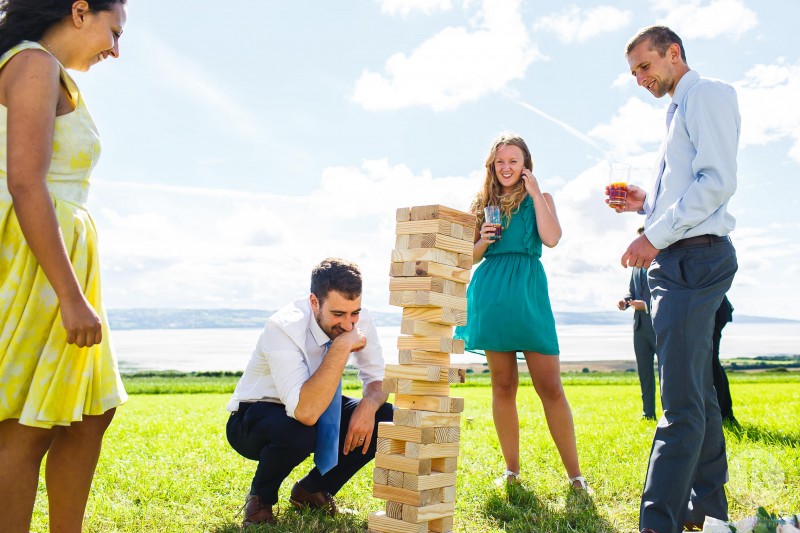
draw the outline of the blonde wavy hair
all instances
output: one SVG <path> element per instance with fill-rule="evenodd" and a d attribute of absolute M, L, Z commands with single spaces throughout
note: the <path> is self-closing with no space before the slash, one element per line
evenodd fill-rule
<path fill-rule="evenodd" d="M 522 178 L 515 184 L 511 192 L 505 194 L 501 193 L 501 186 L 497 177 L 494 165 L 498 150 L 504 146 L 516 146 L 522 150 L 524 158 L 523 164 L 525 168 L 531 170 L 533 162 L 531 154 L 524 140 L 517 135 L 510 133 L 502 133 L 494 140 L 485 163 L 486 175 L 482 188 L 477 194 L 470 207 L 470 212 L 476 215 L 478 227 L 482 226 L 485 220 L 484 209 L 487 205 L 499 205 L 505 228 L 510 219 L 518 210 L 527 193 Z"/>

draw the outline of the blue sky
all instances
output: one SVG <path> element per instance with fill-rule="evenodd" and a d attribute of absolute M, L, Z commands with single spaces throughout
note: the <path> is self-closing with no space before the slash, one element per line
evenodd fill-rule
<path fill-rule="evenodd" d="M 361 265 L 365 278 L 365 305 L 388 311 L 388 273 L 396 207 L 441 203 L 465 211 L 483 179 L 482 167 L 492 138 L 501 131 L 516 131 L 529 143 L 543 189 L 553 194 L 564 231 L 561 243 L 543 256 L 556 311 L 610 311 L 626 288 L 629 274 L 618 262 L 642 218 L 612 213 L 602 201 L 609 160 L 630 161 L 633 181 L 649 188 L 668 100 L 657 100 L 633 82 L 623 55 L 624 44 L 638 28 L 655 23 L 668 24 L 683 37 L 690 67 L 704 75 L 729 81 L 737 88 L 742 116 L 738 190 L 729 206 L 738 223 L 732 236 L 741 264 L 730 295 L 738 313 L 800 319 L 799 211 L 800 129 L 800 38 L 789 22 L 800 19 L 800 5 L 793 0 L 679 0 L 672 2 L 573 2 L 518 0 L 356 0 L 345 3 L 237 1 L 226 4 L 180 0 L 131 0 L 119 58 L 76 76 L 103 137 L 103 155 L 93 177 L 90 208 L 100 230 L 104 296 L 108 307 L 275 308 L 306 293 L 310 268 L 326 255 L 348 257 Z"/>

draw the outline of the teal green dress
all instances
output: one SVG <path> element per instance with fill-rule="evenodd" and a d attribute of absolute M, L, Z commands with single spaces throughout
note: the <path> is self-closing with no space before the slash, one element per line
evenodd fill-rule
<path fill-rule="evenodd" d="M 535 211 L 531 197 L 526 196 L 519 209 L 512 217 L 508 225 L 503 231 L 501 239 L 491 244 L 485 253 L 483 262 L 476 269 L 467 290 L 467 325 L 456 327 L 455 337 L 465 341 L 466 349 L 471 352 L 481 353 L 486 350 L 519 352 L 528 351 L 558 356 L 559 350 L 554 318 L 549 299 L 546 275 L 540 260 L 542 249 L 542 242 L 536 227 Z"/>

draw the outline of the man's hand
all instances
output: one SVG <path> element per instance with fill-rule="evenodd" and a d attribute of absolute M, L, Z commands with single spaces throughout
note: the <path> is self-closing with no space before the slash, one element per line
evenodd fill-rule
<path fill-rule="evenodd" d="M 629 266 L 636 267 L 648 268 L 660 250 L 654 247 L 647 238 L 645 234 L 642 234 L 631 243 L 621 258 L 621 264 L 625 269 Z"/>
<path fill-rule="evenodd" d="M 644 301 L 640 300 L 630 300 L 629 303 L 630 307 L 634 308 L 637 311 L 646 311 L 647 309 L 646 304 Z"/>
<path fill-rule="evenodd" d="M 618 213 L 627 212 L 638 212 L 643 208 L 646 195 L 646 191 L 635 185 L 630 185 L 626 186 L 628 190 L 626 199 L 624 205 L 616 205 L 614 206 L 608 205 Z M 607 186 L 604 193 L 608 196 L 609 194 L 609 190 Z M 604 201 L 609 205 L 609 200 L 607 199 Z"/>
<path fill-rule="evenodd" d="M 375 424 L 375 415 L 379 406 L 371 399 L 363 397 L 351 416 L 348 431 L 345 437 L 343 451 L 344 455 L 348 455 L 352 451 L 360 446 L 362 447 L 362 454 L 366 454 L 370 445 Z"/>
<path fill-rule="evenodd" d="M 626 310 L 627 309 L 629 300 L 628 300 L 623 299 L 618 302 L 618 309 L 622 311 Z"/>
<path fill-rule="evenodd" d="M 346 342 L 345 346 L 349 346 L 348 353 L 362 351 L 366 345 L 366 337 L 357 327 L 353 327 L 350 331 L 346 331 L 334 338 L 333 343 L 339 345 Z"/>

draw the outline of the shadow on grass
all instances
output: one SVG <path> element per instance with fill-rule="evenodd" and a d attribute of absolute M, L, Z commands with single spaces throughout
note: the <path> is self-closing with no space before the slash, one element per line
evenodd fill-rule
<path fill-rule="evenodd" d="M 770 445 L 785 446 L 797 448 L 800 447 L 800 433 L 784 432 L 762 427 L 754 424 L 746 423 L 736 425 L 728 423 L 725 426 L 729 433 L 739 440 L 749 440 L 755 442 L 759 442 Z"/>
<path fill-rule="evenodd" d="M 611 524 L 599 515 L 590 495 L 567 488 L 564 509 L 554 509 L 521 484 L 509 484 L 504 491 L 493 491 L 484 505 L 484 514 L 497 522 L 505 532 L 546 532 L 550 533 L 567 532 L 583 532 L 602 533 L 615 531 Z"/>
<path fill-rule="evenodd" d="M 321 511 L 305 510 L 301 511 L 284 507 L 276 510 L 277 525 L 257 525 L 242 528 L 241 523 L 243 515 L 236 516 L 234 521 L 218 524 L 212 529 L 207 530 L 213 533 L 295 533 L 299 532 L 320 533 L 336 532 L 353 533 L 363 533 L 367 526 L 365 516 L 357 515 L 341 514 L 331 518 Z"/>

